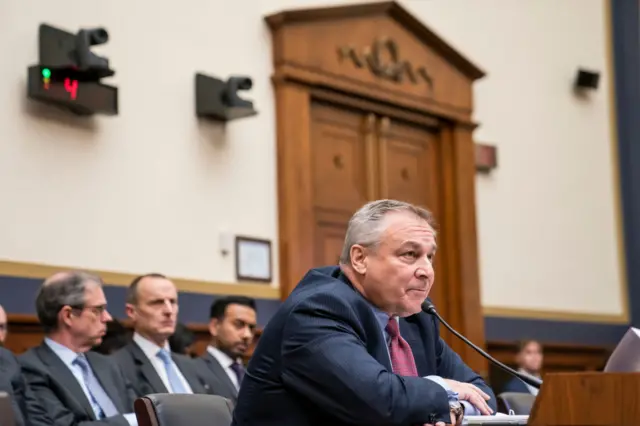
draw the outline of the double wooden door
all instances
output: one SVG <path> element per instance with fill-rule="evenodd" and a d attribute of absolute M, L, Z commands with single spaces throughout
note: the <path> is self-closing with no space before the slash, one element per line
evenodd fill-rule
<path fill-rule="evenodd" d="M 311 105 L 310 129 L 312 190 L 314 226 L 312 247 L 315 266 L 336 264 L 341 252 L 348 221 L 352 214 L 368 201 L 387 198 L 405 201 L 428 208 L 438 221 L 441 211 L 439 152 L 440 147 L 438 130 L 400 121 L 381 115 L 314 101 Z M 431 296 L 437 305 L 444 306 L 439 288 L 443 283 L 437 278 Z M 440 261 L 440 256 L 436 256 L 436 272 Z"/>

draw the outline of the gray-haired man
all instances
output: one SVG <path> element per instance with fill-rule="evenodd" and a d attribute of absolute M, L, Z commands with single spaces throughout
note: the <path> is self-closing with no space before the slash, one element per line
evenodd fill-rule
<path fill-rule="evenodd" d="M 47 426 L 95 425 L 134 426 L 138 423 L 132 411 L 134 396 L 130 386 L 117 366 L 105 356 L 88 350 L 100 343 L 106 331 L 106 323 L 112 318 L 107 310 L 107 305 L 100 278 L 83 272 L 61 272 L 47 279 L 40 288 L 36 300 L 36 310 L 46 335 L 44 342 L 19 357 L 25 379 L 34 395 L 44 407 L 52 421 Z"/>

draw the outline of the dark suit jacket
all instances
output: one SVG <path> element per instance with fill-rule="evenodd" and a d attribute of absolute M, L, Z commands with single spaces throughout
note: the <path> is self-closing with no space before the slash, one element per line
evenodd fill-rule
<path fill-rule="evenodd" d="M 511 392 L 526 393 L 531 394 L 531 392 L 525 383 L 521 380 L 515 377 L 514 377 L 504 385 L 503 392 Z"/>
<path fill-rule="evenodd" d="M 311 270 L 302 280 L 266 326 L 250 362 L 240 390 L 233 420 L 234 426 L 265 425 L 291 426 L 394 425 L 403 426 L 450 421 L 447 393 L 440 385 L 421 376 L 434 375 L 475 384 L 492 397 L 488 404 L 495 410 L 496 401 L 492 391 L 440 338 L 435 318 L 422 313 L 400 320 L 401 334 L 411 347 L 420 377 L 403 377 L 393 373 L 384 337 L 371 305 L 354 289 L 337 266 Z"/>
<path fill-rule="evenodd" d="M 17 426 L 24 426 L 25 398 L 26 384 L 21 374 L 20 367 L 14 355 L 8 350 L 4 348 L 0 348 L 0 391 L 5 392 L 10 396 Z"/>
<path fill-rule="evenodd" d="M 110 356 L 120 367 L 125 376 L 133 385 L 136 397 L 142 397 L 149 394 L 158 393 L 168 393 L 167 389 L 163 383 L 160 377 L 143 351 L 133 340 Z M 197 365 L 195 361 L 188 357 L 183 355 L 172 353 L 172 359 L 189 384 L 193 392 L 197 394 L 205 394 L 212 393 L 209 386 L 197 369 Z"/>
<path fill-rule="evenodd" d="M 44 408 L 50 419 L 49 423 L 41 424 L 30 417 L 32 410 L 27 407 L 27 413 L 30 423 L 34 426 L 96 426 L 100 425 L 119 426 L 130 426 L 122 414 L 101 420 L 97 420 L 90 403 L 74 375 L 58 356 L 44 343 L 36 347 L 19 356 L 18 360 L 27 383 L 34 396 Z M 115 406 L 120 413 L 133 413 L 134 394 L 131 386 L 114 363 L 103 355 L 93 352 L 87 352 L 86 357 L 96 377 Z"/>
<path fill-rule="evenodd" d="M 232 401 L 234 405 L 237 401 L 238 392 L 235 386 L 226 373 L 218 361 L 209 352 L 205 351 L 201 358 L 197 360 L 204 368 L 208 374 L 205 375 L 205 379 L 213 391 L 214 394 L 224 397 Z"/>

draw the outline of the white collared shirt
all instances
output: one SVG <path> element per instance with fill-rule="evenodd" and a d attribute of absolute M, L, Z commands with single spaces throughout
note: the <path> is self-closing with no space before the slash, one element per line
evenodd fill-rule
<path fill-rule="evenodd" d="M 156 371 L 166 388 L 170 394 L 172 388 L 170 384 L 166 369 L 164 363 L 157 355 L 162 348 L 153 342 L 145 338 L 138 333 L 134 333 L 133 340 L 141 349 L 150 362 L 153 367 Z M 172 361 L 174 367 L 181 382 L 188 393 L 193 393 L 192 389 L 177 365 Z M 164 348 L 165 349 L 170 352 L 169 346 L 167 341 Z"/>
<path fill-rule="evenodd" d="M 218 362 L 229 377 L 235 387 L 239 390 L 238 378 L 231 366 L 234 362 L 234 360 L 226 354 L 213 346 L 209 345 L 207 348 L 207 352 L 213 356 Z"/>

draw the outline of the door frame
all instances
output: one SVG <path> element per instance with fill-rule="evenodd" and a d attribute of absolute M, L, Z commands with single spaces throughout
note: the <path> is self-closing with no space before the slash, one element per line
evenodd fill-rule
<path fill-rule="evenodd" d="M 278 214 L 279 236 L 278 246 L 281 296 L 284 300 L 310 268 L 321 266 L 314 264 L 313 254 L 314 228 L 311 159 L 311 105 L 314 98 L 342 105 L 379 113 L 423 126 L 438 128 L 440 133 L 442 182 L 441 218 L 436 218 L 439 225 L 439 245 L 446 251 L 439 275 L 445 274 L 448 287 L 443 293 L 446 303 L 447 321 L 481 347 L 484 343 L 484 320 L 481 307 L 476 224 L 475 183 L 475 153 L 472 134 L 477 125 L 471 120 L 472 109 L 450 108 L 436 102 L 417 102 L 414 98 L 383 90 L 332 74 L 313 70 L 284 59 L 288 48 L 293 53 L 291 38 L 300 36 L 298 25 L 304 25 L 315 13 L 325 19 L 330 15 L 339 18 L 345 15 L 353 16 L 361 9 L 371 13 L 374 6 L 398 20 L 405 20 L 403 25 L 422 25 L 396 3 L 383 3 L 280 13 L 266 18 L 273 35 L 275 73 L 272 78 L 276 104 Z M 487 375 L 487 362 L 460 341 L 442 333 L 451 347 L 465 359 L 469 366 L 481 374 Z M 482 76 L 482 72 L 469 63 L 464 63 L 460 66 L 471 81 Z M 463 60 L 450 53 L 452 62 Z M 294 32 L 287 32 L 289 22 Z"/>

